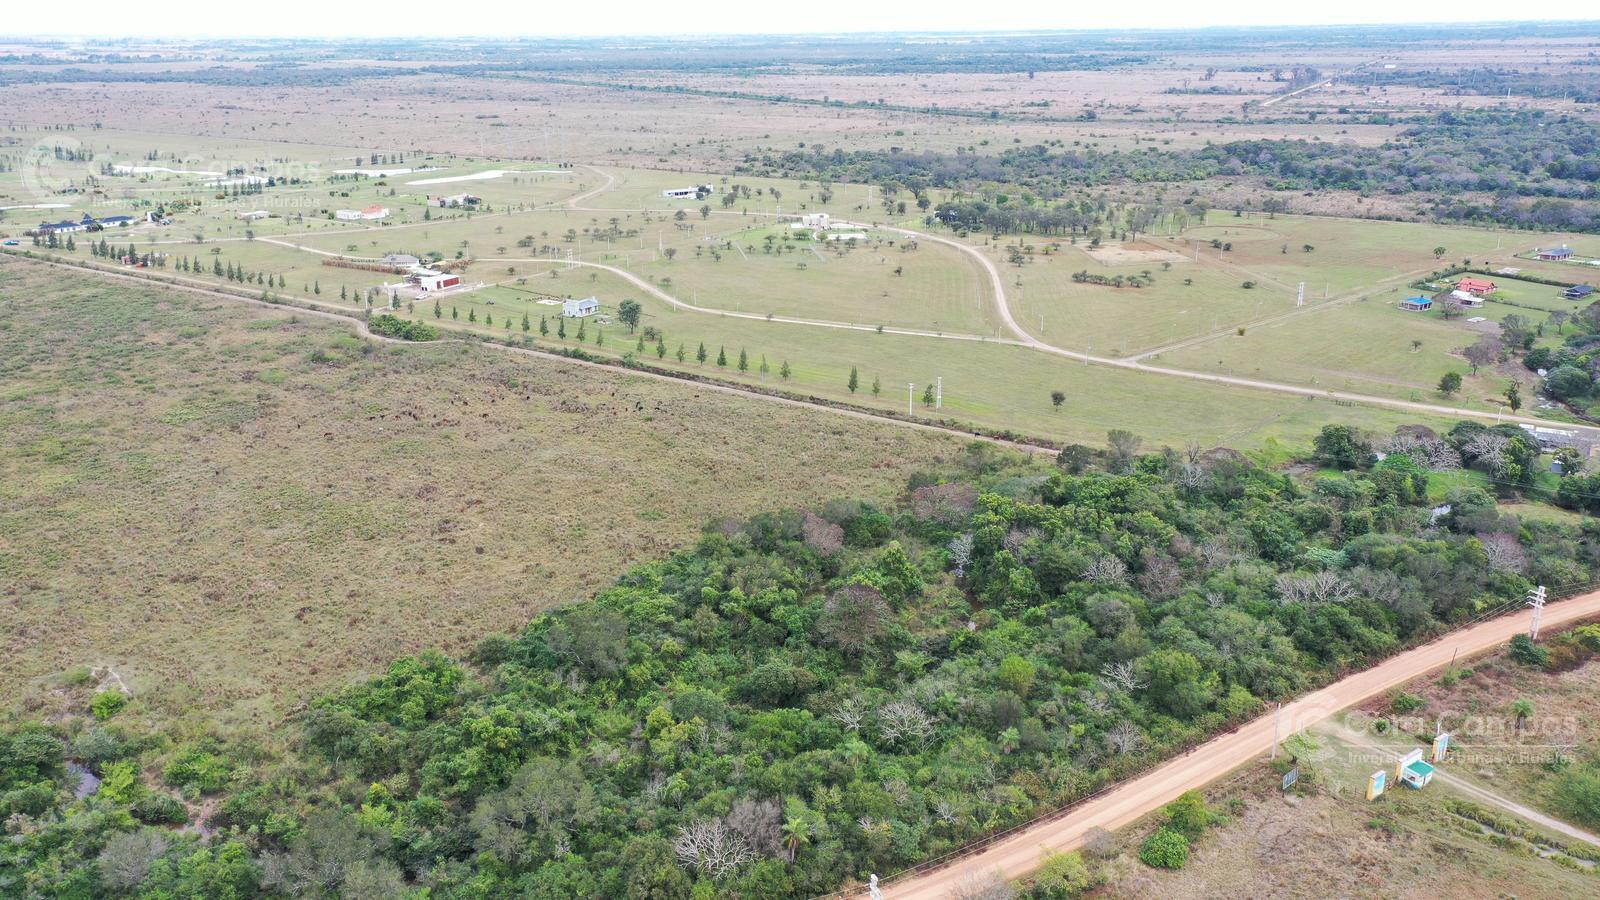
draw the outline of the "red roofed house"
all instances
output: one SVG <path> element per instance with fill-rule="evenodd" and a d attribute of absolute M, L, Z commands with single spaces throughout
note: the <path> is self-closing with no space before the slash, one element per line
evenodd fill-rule
<path fill-rule="evenodd" d="M 1476 295 L 1481 296 L 1495 291 L 1497 287 L 1495 283 L 1487 279 L 1469 278 L 1462 278 L 1456 285 L 1457 289 Z"/>

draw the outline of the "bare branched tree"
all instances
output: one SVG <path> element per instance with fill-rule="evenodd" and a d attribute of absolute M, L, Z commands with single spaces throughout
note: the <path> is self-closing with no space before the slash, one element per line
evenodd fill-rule
<path fill-rule="evenodd" d="M 1128 575 L 1127 566 L 1117 557 L 1107 554 L 1098 557 L 1085 569 L 1084 577 L 1088 580 L 1097 584 L 1126 585 Z"/>
<path fill-rule="evenodd" d="M 1322 571 L 1309 575 L 1281 575 L 1276 578 L 1275 585 L 1283 602 L 1312 606 L 1330 603 L 1346 603 L 1357 595 L 1356 588 L 1334 571 Z"/>
<path fill-rule="evenodd" d="M 958 578 L 963 576 L 967 566 L 971 564 L 974 545 L 974 536 L 969 533 L 964 533 L 952 539 L 948 547 L 955 574 Z"/>
<path fill-rule="evenodd" d="M 1108 663 L 1102 667 L 1100 678 L 1102 684 L 1111 690 L 1117 690 L 1129 693 L 1139 690 L 1146 686 L 1146 681 L 1138 674 L 1134 665 L 1130 662 Z"/>
<path fill-rule="evenodd" d="M 1507 533 L 1493 533 L 1479 536 L 1479 540 L 1485 551 L 1490 567 L 1496 571 L 1523 572 L 1526 566 L 1526 557 L 1522 547 L 1514 535 Z"/>
<path fill-rule="evenodd" d="M 716 879 L 721 879 L 757 858 L 743 836 L 718 817 L 691 823 L 682 827 L 673 845 L 674 852 L 681 865 Z"/>
<path fill-rule="evenodd" d="M 1106 732 L 1106 741 L 1111 748 L 1118 753 L 1130 753 L 1140 748 L 1144 742 L 1144 738 L 1138 727 L 1132 723 L 1124 721 L 1115 725 Z"/>
<path fill-rule="evenodd" d="M 858 732 L 865 717 L 865 710 L 859 700 L 851 696 L 841 701 L 829 717 L 847 731 Z"/>
<path fill-rule="evenodd" d="M 894 745 L 923 746 L 934 733 L 937 721 L 917 704 L 907 700 L 895 700 L 882 707 L 877 713 L 878 731 L 885 742 Z"/>
<path fill-rule="evenodd" d="M 1506 452 L 1509 446 L 1509 440 L 1506 436 L 1491 432 L 1480 432 L 1468 440 L 1462 449 L 1485 469 L 1497 476 L 1503 475 L 1510 461 Z"/>

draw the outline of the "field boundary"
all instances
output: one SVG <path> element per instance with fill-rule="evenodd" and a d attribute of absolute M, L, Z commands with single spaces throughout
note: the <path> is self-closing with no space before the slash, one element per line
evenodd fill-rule
<path fill-rule="evenodd" d="M 260 308 L 306 312 L 328 320 L 355 325 L 359 336 L 383 344 L 426 346 L 456 343 L 477 345 L 501 351 L 702 387 L 725 393 L 813 409 L 984 442 L 1035 455 L 1055 455 L 1062 445 L 1047 438 L 971 427 L 955 421 L 934 422 L 809 395 L 760 388 L 693 373 L 683 373 L 639 363 L 631 365 L 584 353 L 580 348 L 570 348 L 571 353 L 509 343 L 470 334 L 433 341 L 417 342 L 373 334 L 360 314 L 301 299 L 274 296 L 272 300 L 203 283 L 197 284 L 177 276 L 162 276 L 110 269 L 85 261 L 65 261 L 13 250 L 4 250 L 6 256 L 44 266 L 90 273 L 104 277 L 172 287 L 195 294 L 246 303 Z"/>

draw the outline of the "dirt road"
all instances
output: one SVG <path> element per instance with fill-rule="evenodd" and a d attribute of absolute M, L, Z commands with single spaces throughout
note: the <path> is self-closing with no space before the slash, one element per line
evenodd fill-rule
<path fill-rule="evenodd" d="M 1037 866 L 1042 851 L 1059 851 L 1079 847 L 1088 828 L 1119 829 L 1169 802 L 1187 790 L 1201 787 L 1271 749 L 1274 732 L 1274 716 L 1270 713 L 1213 740 L 1114 791 L 1080 805 L 1067 814 L 1023 830 L 982 851 L 946 867 L 886 885 L 882 895 L 893 900 L 944 900 L 950 888 L 968 877 L 997 871 L 1009 879 L 1023 875 Z M 1310 726 L 1347 707 L 1450 664 L 1453 657 L 1464 659 L 1496 647 L 1528 629 L 1530 612 L 1523 610 L 1466 628 L 1396 656 L 1376 666 L 1350 676 L 1284 706 L 1279 724 L 1282 736 Z M 1546 606 L 1542 627 L 1551 631 L 1560 625 L 1600 615 L 1600 590 Z"/>

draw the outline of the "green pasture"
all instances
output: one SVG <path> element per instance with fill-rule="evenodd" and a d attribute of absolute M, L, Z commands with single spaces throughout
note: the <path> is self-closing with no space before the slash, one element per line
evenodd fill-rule
<path fill-rule="evenodd" d="M 1453 404 L 1480 410 L 1496 409 L 1506 381 L 1485 369 L 1478 377 L 1471 376 L 1465 361 L 1455 354 L 1478 339 L 1479 334 L 1499 330 L 1490 325 L 1480 328 L 1466 322 L 1466 316 L 1446 321 L 1435 312 L 1413 313 L 1398 309 L 1389 295 L 1347 303 L 1248 329 L 1244 336 L 1229 335 L 1206 343 L 1161 354 L 1150 362 L 1174 367 L 1418 401 Z M 1465 380 L 1462 392 L 1448 400 L 1435 392 L 1440 377 L 1451 371 L 1461 372 Z M 1473 312 L 1494 322 L 1513 312 L 1527 312 L 1490 303 Z"/>

